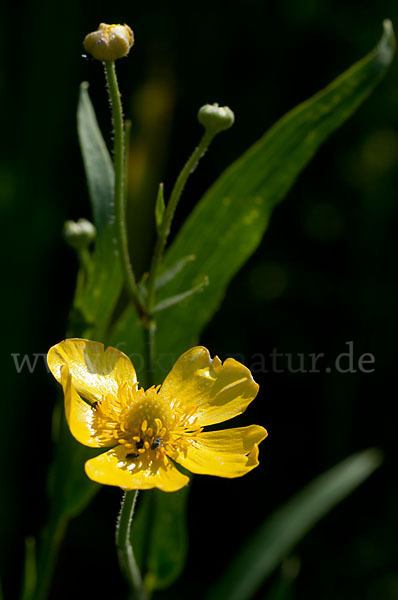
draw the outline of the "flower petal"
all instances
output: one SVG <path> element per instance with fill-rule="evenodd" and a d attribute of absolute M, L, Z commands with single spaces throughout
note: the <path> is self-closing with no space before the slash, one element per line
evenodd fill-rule
<path fill-rule="evenodd" d="M 105 396 L 109 394 L 117 397 L 119 388 L 123 382 L 133 386 L 137 384 L 137 378 L 133 365 L 127 356 L 113 347 L 108 347 L 104 352 L 104 346 L 100 343 L 78 338 L 73 338 L 62 341 L 49 349 L 47 359 L 50 370 L 56 379 L 61 383 L 61 369 L 63 365 L 67 365 L 72 378 L 72 382 L 79 394 L 91 402 L 99 401 Z"/>
<path fill-rule="evenodd" d="M 61 369 L 61 382 L 64 393 L 64 401 L 66 418 L 71 432 L 77 441 L 89 447 L 105 447 L 113 445 L 115 440 L 111 437 L 100 441 L 96 438 L 94 425 L 95 415 L 93 408 L 79 396 L 74 385 L 67 365 L 63 365 Z"/>
<path fill-rule="evenodd" d="M 176 400 L 188 406 L 196 405 L 197 409 L 193 416 L 197 418 L 196 425 L 203 426 L 219 423 L 234 417 L 242 413 L 257 394 L 259 387 L 254 381 L 250 372 L 244 365 L 229 357 L 223 364 L 217 356 L 213 360 L 205 347 L 194 347 L 186 352 L 179 358 L 166 378 L 159 393 L 172 405 Z"/>
<path fill-rule="evenodd" d="M 258 444 L 267 437 L 267 432 L 263 427 L 255 425 L 245 427 L 211 432 L 206 432 L 198 434 L 193 438 L 186 440 L 187 444 L 181 452 L 176 451 L 170 454 L 172 458 L 193 473 L 213 475 L 230 478 L 242 476 L 258 465 Z"/>
<path fill-rule="evenodd" d="M 115 448 L 90 460 L 85 463 L 85 470 L 88 477 L 94 481 L 103 484 L 117 486 L 126 490 L 139 489 L 150 489 L 156 487 L 166 492 L 170 492 L 179 490 L 189 482 L 189 478 L 179 472 L 172 462 L 166 458 L 166 462 L 161 461 L 149 463 L 141 459 L 129 459 L 126 455 L 129 451 L 120 445 Z"/>

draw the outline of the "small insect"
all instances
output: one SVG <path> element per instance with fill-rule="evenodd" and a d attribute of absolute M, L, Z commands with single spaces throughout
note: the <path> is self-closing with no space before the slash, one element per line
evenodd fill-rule
<path fill-rule="evenodd" d="M 136 446 L 137 450 L 143 448 L 144 444 L 144 443 L 141 439 L 140 441 L 136 443 Z"/>
<path fill-rule="evenodd" d="M 138 453 L 131 452 L 133 453 L 130 453 L 126 454 L 126 458 L 132 459 L 140 457 Z"/>
<path fill-rule="evenodd" d="M 163 445 L 162 439 L 160 437 L 156 437 L 158 438 L 155 438 L 151 446 L 151 449 L 154 450 L 158 448 Z"/>
<path fill-rule="evenodd" d="M 96 410 L 99 404 L 99 402 L 98 401 L 94 401 L 91 406 L 93 410 Z"/>

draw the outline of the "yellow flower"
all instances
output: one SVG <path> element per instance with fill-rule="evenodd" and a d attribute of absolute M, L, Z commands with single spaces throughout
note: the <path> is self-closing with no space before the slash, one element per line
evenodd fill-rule
<path fill-rule="evenodd" d="M 241 414 L 258 393 L 258 387 L 247 368 L 230 357 L 223 364 L 218 357 L 212 359 L 205 347 L 194 347 L 183 354 L 177 361 L 161 386 L 152 387 L 147 390 L 138 387 L 137 378 L 133 365 L 127 356 L 115 348 L 109 347 L 105 350 L 102 344 L 82 339 L 67 339 L 52 347 L 48 354 L 48 363 L 53 376 L 63 385 L 66 416 L 72 435 L 83 445 L 111 449 L 86 462 L 85 469 L 89 478 L 102 484 L 118 486 L 126 490 L 157 488 L 169 492 L 178 490 L 187 484 L 190 479 L 175 467 L 173 460 L 194 473 L 213 475 L 230 478 L 242 476 L 258 465 L 258 445 L 267 435 L 265 428 L 255 425 L 217 431 L 203 432 L 203 426 L 216 424 Z"/>

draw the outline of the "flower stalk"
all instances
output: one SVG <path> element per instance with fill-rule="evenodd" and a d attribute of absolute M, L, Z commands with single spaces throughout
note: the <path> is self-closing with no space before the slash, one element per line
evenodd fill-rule
<path fill-rule="evenodd" d="M 126 184 L 127 172 L 126 163 L 128 134 L 130 130 L 130 124 L 125 130 L 120 93 L 118 85 L 114 61 L 104 61 L 105 72 L 111 106 L 114 132 L 114 169 L 115 173 L 114 206 L 119 252 L 127 291 L 141 318 L 145 319 L 146 311 L 141 302 L 138 287 L 136 282 L 129 255 L 126 219 Z M 138 493 L 138 489 L 130 492 L 125 492 L 116 529 L 116 544 L 120 567 L 135 594 L 136 600 L 146 600 L 146 594 L 143 587 L 141 575 L 136 562 L 130 539 L 131 526 Z"/>
<path fill-rule="evenodd" d="M 126 491 L 122 501 L 121 509 L 116 528 L 116 544 L 120 567 L 131 587 L 134 591 L 136 600 L 146 600 L 147 596 L 143 584 L 140 572 L 136 562 L 132 546 L 130 541 L 131 537 L 131 527 L 138 495 L 138 490 Z"/>
<path fill-rule="evenodd" d="M 150 316 L 154 305 L 155 299 L 155 287 L 156 279 L 161 262 L 175 212 L 188 178 L 197 166 L 199 161 L 204 155 L 213 140 L 215 133 L 206 130 L 198 145 L 184 166 L 177 179 L 171 193 L 160 228 L 153 254 L 148 282 L 148 294 L 146 306 L 146 311 Z"/>
<path fill-rule="evenodd" d="M 126 179 L 125 156 L 125 140 L 123 114 L 120 94 L 117 79 L 115 65 L 115 61 L 105 61 L 104 64 L 107 84 L 111 106 L 114 134 L 114 163 L 115 177 L 114 200 L 115 221 L 117 230 L 118 245 L 125 282 L 126 287 L 131 300 L 135 306 L 141 318 L 145 316 L 146 312 L 141 300 L 137 284 L 132 267 L 129 255 L 126 219 L 125 195 Z"/>

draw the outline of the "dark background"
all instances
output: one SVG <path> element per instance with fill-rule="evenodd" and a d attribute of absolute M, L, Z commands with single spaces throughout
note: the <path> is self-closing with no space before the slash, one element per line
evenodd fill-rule
<path fill-rule="evenodd" d="M 236 112 L 236 126 L 218 138 L 188 186 L 176 221 L 177 226 L 213 180 L 285 112 L 320 89 L 373 47 L 381 35 L 381 20 L 389 16 L 398 26 L 396 1 L 370 2 L 305 0 L 213 2 L 70 2 L 34 2 L 1 6 L 1 29 L 2 153 L 0 167 L 3 256 L 2 314 L 1 483 L 1 572 L 6 598 L 16 597 L 21 575 L 24 536 L 38 533 L 46 515 L 45 476 L 51 453 L 50 428 L 56 388 L 40 357 L 32 375 L 26 368 L 18 375 L 11 354 L 46 353 L 49 347 L 63 338 L 76 275 L 76 259 L 60 238 L 65 218 L 91 217 L 75 128 L 78 84 L 86 79 L 108 143 L 112 139 L 101 65 L 82 58 L 82 39 L 101 22 L 128 22 L 136 33 L 136 44 L 129 58 L 118 63 L 126 115 L 133 119 L 133 134 L 130 221 L 136 271 L 144 271 L 153 234 L 152 207 L 158 180 L 169 189 L 201 132 L 194 115 L 206 101 L 227 104 Z M 233 481 L 207 477 L 194 478 L 189 506 L 190 556 L 184 578 L 159 597 L 199 598 L 239 546 L 267 514 L 316 475 L 354 451 L 375 445 L 383 449 L 387 460 L 377 473 L 318 526 L 295 551 L 302 564 L 294 592 L 296 599 L 354 598 L 391 600 L 398 597 L 396 539 L 398 532 L 396 467 L 392 459 L 395 448 L 396 283 L 398 70 L 396 60 L 386 78 L 351 120 L 327 142 L 275 212 L 262 245 L 232 283 L 222 307 L 204 333 L 201 342 L 223 358 L 238 354 L 250 368 L 257 353 L 325 353 L 321 373 L 291 373 L 282 359 L 284 371 L 254 374 L 262 388 L 258 399 L 240 421 L 245 424 L 257 422 L 267 427 L 270 435 L 261 448 L 261 466 L 245 478 Z M 120 498 L 119 489 L 104 488 L 89 508 L 72 523 L 62 551 L 51 597 L 61 599 L 76 595 L 76 578 L 81 577 L 79 593 L 115 597 L 125 594 L 113 548 L 113 529 Z M 356 362 L 363 352 L 375 355 L 375 369 L 373 373 L 324 371 L 352 340 Z"/>

